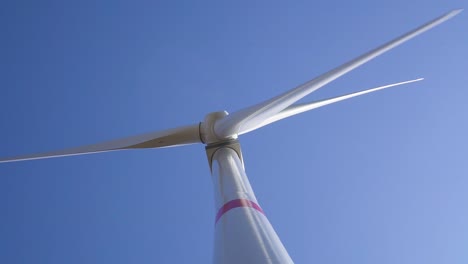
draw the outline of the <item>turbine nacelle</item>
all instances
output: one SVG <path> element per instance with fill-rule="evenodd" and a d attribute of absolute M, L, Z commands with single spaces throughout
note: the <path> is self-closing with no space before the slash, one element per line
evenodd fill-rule
<path fill-rule="evenodd" d="M 206 115 L 203 122 L 200 123 L 200 138 L 203 143 L 208 145 L 220 142 L 233 140 L 237 139 L 238 135 L 236 134 L 221 137 L 216 133 L 215 128 L 216 123 L 228 116 L 230 114 L 226 111 L 220 111 L 216 112 L 212 112 Z"/>

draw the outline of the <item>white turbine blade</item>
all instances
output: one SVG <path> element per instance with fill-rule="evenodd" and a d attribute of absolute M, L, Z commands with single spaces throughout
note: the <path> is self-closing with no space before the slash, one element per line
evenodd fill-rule
<path fill-rule="evenodd" d="M 237 135 L 241 131 L 250 131 L 260 124 L 307 95 L 352 70 L 389 50 L 438 25 L 453 17 L 462 11 L 462 9 L 452 11 L 429 22 L 401 36 L 342 65 L 308 82 L 269 100 L 253 106 L 242 109 L 227 116 L 215 123 L 215 133 L 220 138 L 227 138 Z"/>
<path fill-rule="evenodd" d="M 201 143 L 199 131 L 199 124 L 188 126 L 162 131 L 154 132 L 101 143 L 62 150 L 29 155 L 20 156 L 4 159 L 0 159 L 0 163 L 19 161 L 39 159 L 87 154 L 120 150 L 147 148 L 156 148 L 185 145 L 196 143 Z"/>
<path fill-rule="evenodd" d="M 388 88 L 406 84 L 423 80 L 423 78 L 407 81 L 391 84 L 374 88 L 361 91 L 340 96 L 326 99 L 309 103 L 301 104 L 295 104 L 288 107 L 282 111 L 271 117 L 254 127 L 252 127 L 248 130 L 243 130 L 238 133 L 240 134 L 244 134 L 262 127 L 280 120 L 289 117 L 324 106 L 355 97 L 369 93 L 381 90 Z"/>

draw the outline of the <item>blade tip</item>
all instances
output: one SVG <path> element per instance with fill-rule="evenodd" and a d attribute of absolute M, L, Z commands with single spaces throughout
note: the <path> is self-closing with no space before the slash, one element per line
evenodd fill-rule
<path fill-rule="evenodd" d="M 450 15 L 452 17 L 457 15 L 463 11 L 465 9 L 459 8 L 461 9 L 455 9 L 449 12 L 447 15 Z"/>

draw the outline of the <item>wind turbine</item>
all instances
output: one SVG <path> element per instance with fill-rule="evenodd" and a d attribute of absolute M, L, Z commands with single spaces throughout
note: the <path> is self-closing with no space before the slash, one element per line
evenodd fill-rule
<path fill-rule="evenodd" d="M 159 148 L 199 143 L 205 144 L 206 152 L 212 175 L 214 187 L 216 208 L 217 212 L 215 218 L 214 263 L 292 263 L 291 258 L 259 205 L 246 175 L 238 136 L 291 116 L 354 97 L 384 89 L 423 80 L 422 78 L 396 83 L 336 97 L 304 104 L 295 104 L 298 100 L 383 53 L 440 24 L 453 17 L 463 10 L 459 9 L 449 12 L 387 43 L 305 83 L 280 95 L 255 105 L 244 108 L 230 114 L 225 111 L 215 112 L 207 114 L 202 122 L 182 127 L 161 131 L 85 146 L 58 151 L 1 159 L 0 163 L 105 152 L 111 151 L 150 148 Z"/>

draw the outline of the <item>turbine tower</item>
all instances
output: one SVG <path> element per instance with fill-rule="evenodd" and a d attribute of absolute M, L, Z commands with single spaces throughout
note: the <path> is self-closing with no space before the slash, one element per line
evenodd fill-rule
<path fill-rule="evenodd" d="M 343 75 L 387 51 L 438 25 L 453 17 L 463 10 L 459 9 L 443 15 L 401 36 L 301 85 L 282 94 L 260 103 L 237 111 L 230 114 L 225 111 L 215 112 L 207 114 L 202 122 L 169 130 L 156 132 L 85 146 L 58 151 L 0 159 L 0 163 L 105 152 L 146 148 L 159 148 L 199 143 L 205 144 L 206 153 L 211 170 L 216 208 L 214 246 L 214 263 L 294 263 L 290 257 L 257 201 L 244 169 L 244 163 L 240 146 L 238 136 L 291 116 L 354 97 L 384 89 L 423 80 L 422 78 L 391 84 L 323 100 L 302 104 L 294 104 L 299 100 Z"/>

